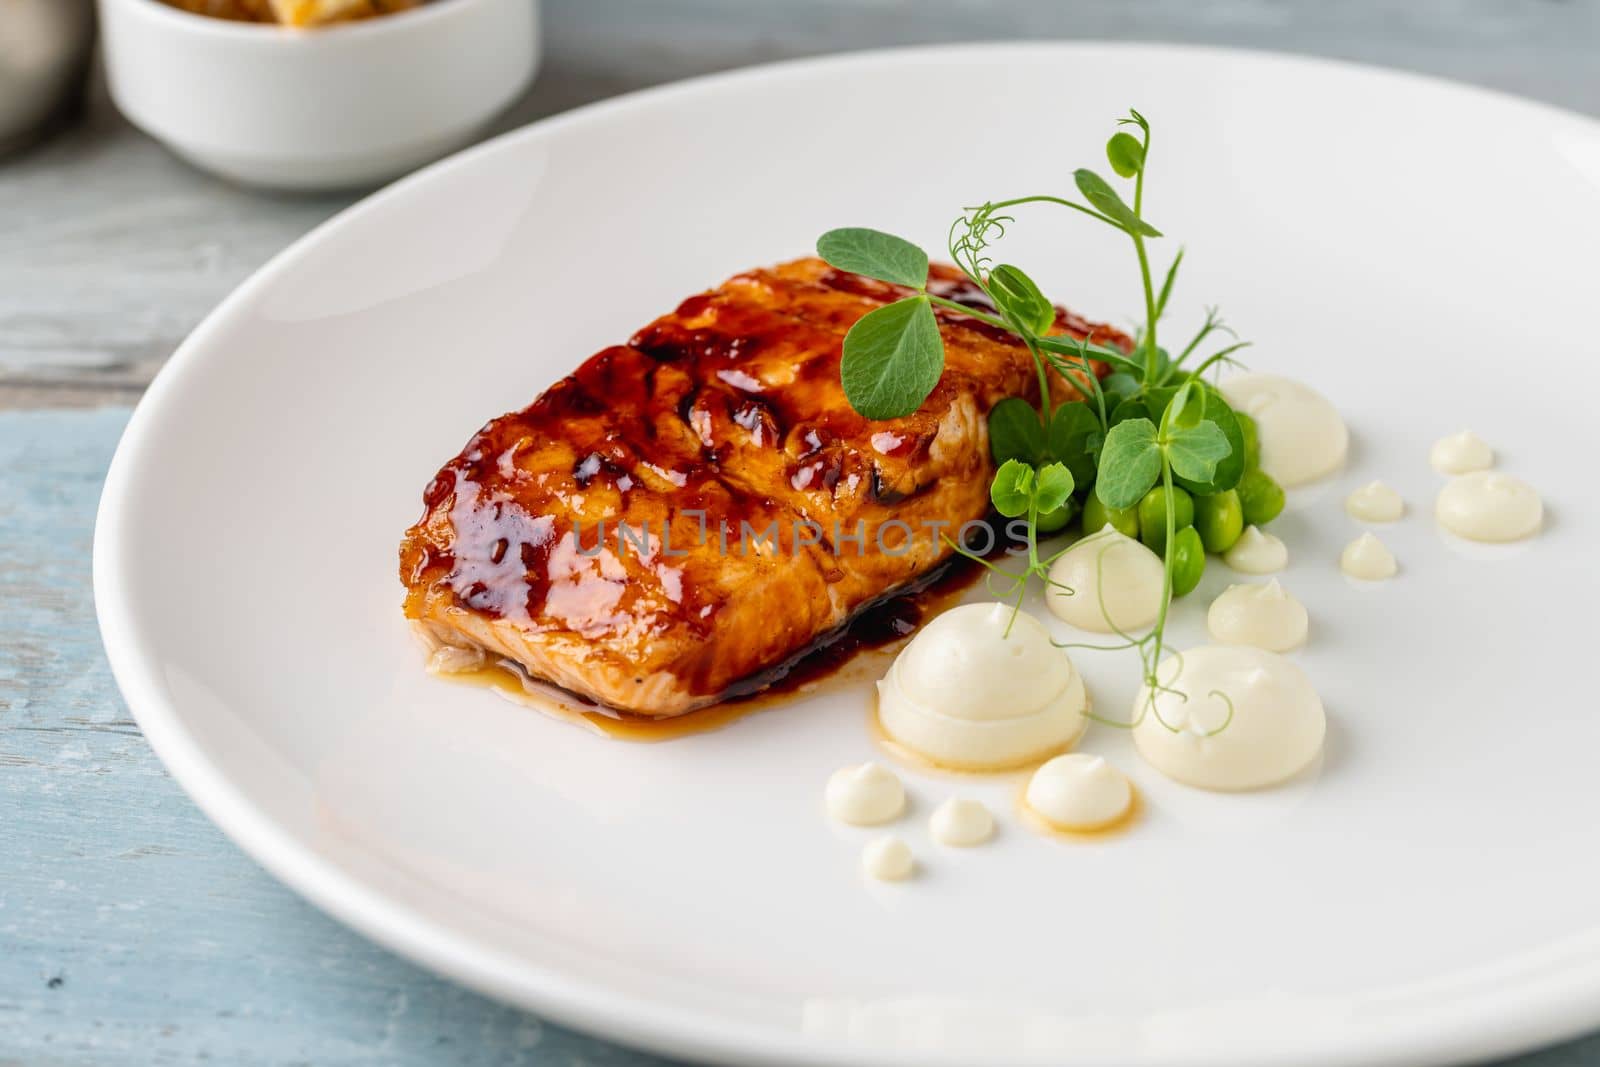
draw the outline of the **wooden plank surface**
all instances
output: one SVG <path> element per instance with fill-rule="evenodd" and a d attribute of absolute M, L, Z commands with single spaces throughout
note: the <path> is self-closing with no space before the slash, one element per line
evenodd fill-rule
<path fill-rule="evenodd" d="M 495 126 L 501 130 L 622 91 L 713 70 L 800 55 L 890 45 L 1010 38 L 1141 39 L 1264 48 L 1351 59 L 1443 75 L 1600 115 L 1600 0 L 985 0 L 548 0 L 544 69 L 531 93 Z M 235 188 L 190 168 L 123 122 L 97 85 L 84 120 L 30 152 L 0 162 L 0 409 L 132 401 L 164 358 L 215 303 L 274 252 L 354 199 L 351 195 L 312 197 L 268 196 Z"/>
<path fill-rule="evenodd" d="M 556 1028 L 473 995 L 402 962 L 327 919 L 269 878 L 206 821 L 159 766 L 115 693 L 94 626 L 88 570 L 93 514 L 104 470 L 130 405 L 171 350 L 222 296 L 280 248 L 352 200 L 352 196 L 270 197 L 235 188 L 193 171 L 122 122 L 98 89 L 79 122 L 29 153 L 0 162 L 0 635 L 0 1067 L 214 1062 L 232 1065 L 545 1065 L 615 1067 L 661 1063 Z M 1600 2 L 1591 0 L 998 0 L 549 0 L 546 73 L 501 129 L 635 87 L 720 68 L 841 48 L 1021 36 L 1167 40 L 1274 48 L 1362 60 L 1462 78 L 1600 115 Z M 1600 1036 L 1517 1060 L 1518 1067 L 1597 1067 Z"/>
<path fill-rule="evenodd" d="M 662 1063 L 585 1039 L 484 999 L 407 964 L 344 929 L 271 879 L 206 820 L 161 767 L 119 700 L 94 627 L 89 579 L 92 521 L 103 473 L 128 414 L 124 407 L 89 411 L 0 413 L 0 469 L 7 472 L 0 512 L 0 862 L 0 1064 L 34 1067 L 214 1062 L 220 1065 L 465 1065 L 552 1064 L 595 1067 Z"/>

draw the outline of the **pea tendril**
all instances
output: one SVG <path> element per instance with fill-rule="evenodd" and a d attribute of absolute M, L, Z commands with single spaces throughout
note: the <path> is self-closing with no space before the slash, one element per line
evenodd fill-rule
<path fill-rule="evenodd" d="M 1104 177 L 1086 168 L 1072 173 L 1079 198 L 1044 193 L 965 206 L 949 226 L 946 243 L 950 259 L 989 305 L 975 307 L 928 290 L 928 257 L 918 246 L 895 236 L 868 229 L 833 230 L 818 239 L 818 252 L 830 265 L 910 288 L 912 295 L 864 315 L 845 337 L 840 370 L 847 398 L 859 413 L 873 420 L 910 415 L 929 397 L 943 369 L 944 350 L 933 309 L 957 313 L 1016 336 L 1030 354 L 1036 377 L 1036 401 L 1011 397 L 995 405 L 988 418 L 989 445 L 997 467 L 989 491 L 996 512 L 1022 522 L 1021 568 L 1003 568 L 948 537 L 945 544 L 987 569 L 986 582 L 1002 581 L 1015 620 L 1034 576 L 1041 578 L 1045 597 L 1076 595 L 1048 573 L 1060 553 L 1042 555 L 1038 535 L 1061 529 L 1081 512 L 1090 535 L 1101 517 L 1160 552 L 1163 565 L 1161 598 L 1154 623 L 1143 637 L 1123 632 L 1111 621 L 1101 594 L 1100 612 L 1124 643 L 1113 645 L 1065 643 L 1060 647 L 1138 651 L 1147 697 L 1129 727 L 1151 712 L 1171 731 L 1155 705 L 1159 693 L 1189 698 L 1161 681 L 1158 672 L 1164 653 L 1182 661 L 1166 644 L 1165 629 L 1172 600 L 1195 588 L 1208 550 L 1224 550 L 1245 520 L 1267 522 L 1283 504 L 1281 490 L 1251 464 L 1249 417 L 1236 413 L 1203 374 L 1230 364 L 1248 342 L 1238 340 L 1214 307 L 1175 359 L 1159 346 L 1158 331 L 1185 255 L 1180 247 L 1157 287 L 1148 242 L 1163 236 L 1144 216 L 1146 171 L 1152 142 L 1151 123 L 1132 109 L 1106 144 L 1106 158 L 1118 178 L 1132 181 L 1130 206 Z M 1012 264 L 996 262 L 995 246 L 1018 221 L 1014 211 L 1034 204 L 1064 208 L 1120 231 L 1130 238 L 1138 267 L 1144 316 L 1131 349 L 1066 332 L 1066 323 L 1030 276 Z M 1178 516 L 1197 497 L 1205 505 L 1209 541 Z M 1230 342 L 1202 357 L 1200 350 L 1219 335 Z"/>

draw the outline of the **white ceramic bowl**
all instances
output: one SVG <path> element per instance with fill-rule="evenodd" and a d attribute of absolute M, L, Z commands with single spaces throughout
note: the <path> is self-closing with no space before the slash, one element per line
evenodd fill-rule
<path fill-rule="evenodd" d="M 538 0 L 438 0 L 413 11 L 310 31 L 222 20 L 187 13 L 154 0 L 99 0 L 109 86 L 117 105 L 132 122 L 198 166 L 242 183 L 288 189 L 319 189 L 368 185 L 394 177 L 464 144 L 524 90 L 538 62 Z"/>

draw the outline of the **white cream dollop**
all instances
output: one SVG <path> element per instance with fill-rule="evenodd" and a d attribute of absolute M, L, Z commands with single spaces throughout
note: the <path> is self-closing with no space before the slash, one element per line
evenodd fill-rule
<path fill-rule="evenodd" d="M 1132 804 L 1132 788 L 1126 776 L 1098 756 L 1081 753 L 1073 753 L 1054 758 L 1037 769 L 1026 787 L 1024 801 L 1029 809 L 1054 828 L 1072 831 L 1089 831 L 1107 826 L 1126 814 Z"/>
<path fill-rule="evenodd" d="M 1257 575 L 1268 574 L 1283 570 L 1288 560 L 1288 549 L 1282 540 L 1254 525 L 1248 525 L 1234 544 L 1223 555 L 1224 560 L 1230 568 L 1238 572 Z"/>
<path fill-rule="evenodd" d="M 943 766 L 968 770 L 999 770 L 1022 765 L 1068 748 L 1085 730 L 1088 701 L 1084 683 L 1066 653 L 1052 644 L 1048 630 L 1034 616 L 997 602 L 960 605 L 933 618 L 902 650 L 879 685 L 879 720 L 888 737 L 917 755 Z"/>
<path fill-rule="evenodd" d="M 1387 523 L 1399 520 L 1404 515 L 1404 501 L 1397 491 L 1382 481 L 1374 480 L 1350 493 L 1345 500 L 1345 510 L 1350 516 L 1360 521 L 1378 523 Z"/>
<path fill-rule="evenodd" d="M 1489 445 L 1470 431 L 1464 430 L 1458 433 L 1437 439 L 1430 450 L 1430 464 L 1441 474 L 1456 475 L 1488 469 L 1494 465 L 1494 454 Z"/>
<path fill-rule="evenodd" d="M 1273 652 L 1242 645 L 1208 645 L 1164 659 L 1156 671 L 1165 689 L 1152 696 L 1148 685 L 1136 697 L 1134 739 L 1141 756 L 1160 772 L 1182 783 L 1204 789 L 1230 791 L 1259 788 L 1284 781 L 1309 764 L 1321 749 L 1326 727 L 1324 707 L 1306 675 L 1291 661 Z"/>
<path fill-rule="evenodd" d="M 906 803 L 903 783 L 893 772 L 874 761 L 840 768 L 831 775 L 825 791 L 825 801 L 829 815 L 836 820 L 852 825 L 865 826 L 878 825 L 892 821 L 901 815 Z"/>
<path fill-rule="evenodd" d="M 1230 405 L 1251 415 L 1257 422 L 1262 469 L 1283 487 L 1298 486 L 1330 474 L 1343 464 L 1348 448 L 1348 431 L 1337 410 L 1325 397 L 1302 383 L 1271 374 L 1243 373 L 1224 379 L 1219 388 Z"/>
<path fill-rule="evenodd" d="M 864 847 L 862 855 L 863 870 L 871 878 L 882 881 L 899 881 L 911 877 L 915 868 L 915 860 L 911 849 L 903 839 L 892 836 L 884 836 L 873 840 Z"/>
<path fill-rule="evenodd" d="M 1075 543 L 1052 564 L 1045 596 L 1048 609 L 1061 620 L 1081 629 L 1099 633 L 1128 632 L 1151 625 L 1160 611 L 1165 568 L 1161 559 L 1144 544 L 1128 537 L 1108 524 L 1099 531 Z"/>
<path fill-rule="evenodd" d="M 1436 519 L 1450 532 L 1467 539 L 1482 542 L 1504 542 L 1524 539 L 1539 531 L 1543 521 L 1542 502 L 1536 490 L 1525 482 L 1510 475 L 1489 471 L 1477 471 L 1452 478 L 1439 493 L 1435 507 Z"/>
<path fill-rule="evenodd" d="M 1369 531 L 1348 544 L 1343 550 L 1340 557 L 1340 568 L 1347 576 L 1366 581 L 1375 581 L 1387 579 L 1394 576 L 1398 569 L 1395 557 L 1381 540 Z"/>
<path fill-rule="evenodd" d="M 952 797 L 939 805 L 932 814 L 929 825 L 930 834 L 934 840 L 941 844 L 954 847 L 971 847 L 987 841 L 994 833 L 994 817 L 981 802 L 966 797 Z"/>
<path fill-rule="evenodd" d="M 1207 627 L 1212 637 L 1225 644 L 1249 645 L 1276 652 L 1285 652 L 1303 645 L 1308 635 L 1308 614 L 1303 604 L 1274 579 L 1265 584 L 1232 584 L 1212 602 L 1207 614 Z"/>

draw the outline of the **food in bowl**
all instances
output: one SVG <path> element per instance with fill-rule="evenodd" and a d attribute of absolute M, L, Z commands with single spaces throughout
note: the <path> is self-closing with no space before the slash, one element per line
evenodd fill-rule
<path fill-rule="evenodd" d="M 195 165 L 238 183 L 277 189 L 318 190 L 362 187 L 392 179 L 467 143 L 524 92 L 538 64 L 539 0 L 422 0 L 410 13 L 306 29 L 193 15 L 160 0 L 97 0 L 107 84 L 116 106 L 131 122 Z M 182 0 L 186 3 L 221 3 L 217 0 Z"/>
<path fill-rule="evenodd" d="M 366 18 L 408 10 L 419 6 L 425 0 L 164 0 L 170 5 L 192 13 L 238 21 L 274 23 L 297 27 L 307 27 Z"/>

